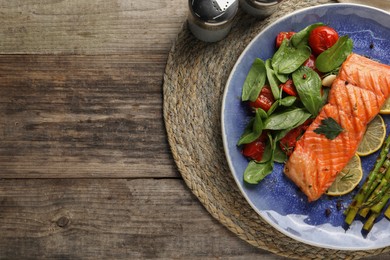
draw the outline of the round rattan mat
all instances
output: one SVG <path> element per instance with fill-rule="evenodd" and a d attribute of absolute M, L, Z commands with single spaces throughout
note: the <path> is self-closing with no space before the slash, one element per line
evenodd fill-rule
<path fill-rule="evenodd" d="M 219 42 L 210 44 L 199 41 L 192 36 L 185 23 L 174 44 L 169 54 L 164 77 L 163 93 L 164 97 L 164 117 L 168 139 L 174 159 L 183 178 L 188 186 L 212 216 L 241 238 L 256 247 L 261 248 L 282 256 L 303 259 L 355 259 L 390 251 L 389 248 L 367 251 L 344 251 L 320 248 L 305 244 L 292 239 L 277 231 L 264 221 L 250 206 L 240 192 L 230 172 L 224 152 L 221 134 L 220 112 L 224 88 L 229 74 L 240 54 L 251 40 L 267 25 L 284 15 L 298 9 L 319 4 L 329 3 L 334 1 L 318 0 L 285 0 L 280 6 L 277 12 L 261 22 L 240 11 L 236 17 L 231 31 L 225 39 Z"/>

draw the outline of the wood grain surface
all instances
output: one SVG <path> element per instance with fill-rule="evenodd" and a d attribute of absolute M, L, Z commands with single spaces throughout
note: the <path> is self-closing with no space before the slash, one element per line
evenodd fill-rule
<path fill-rule="evenodd" d="M 100 178 L 155 177 L 177 177 L 165 136 L 165 131 L 162 116 L 162 98 L 161 87 L 166 58 L 166 53 L 158 52 L 149 53 L 138 53 L 119 55 L 115 54 L 105 55 L 2 55 L 0 61 L 0 115 L 1 119 L 0 166 L 1 176 L 5 178 L 75 178 L 96 177 Z"/>
<path fill-rule="evenodd" d="M 211 257 L 252 257 L 259 256 L 259 251 L 253 247 L 244 243 L 209 216 L 180 179 L 119 179 L 115 180 L 79 179 L 58 179 L 34 180 L 18 179 L 18 180 L 0 180 L 0 223 L 2 234 L 0 240 L 0 250 L 2 259 L 21 259 L 25 257 L 38 260 L 42 257 L 64 259 L 95 259 L 101 257 L 105 259 L 164 258 L 182 259 L 192 257 L 196 258 Z M 275 257 L 261 252 L 260 255 L 270 259 Z"/>
<path fill-rule="evenodd" d="M 187 2 L 180 0 L 119 0 L 115 1 L 65 0 L 0 0 L 0 223 L 0 259 L 148 259 L 152 258 L 173 259 L 284 259 L 266 251 L 260 250 L 244 242 L 211 217 L 183 182 L 172 158 L 166 136 L 162 114 L 162 80 L 168 52 L 187 15 Z"/>

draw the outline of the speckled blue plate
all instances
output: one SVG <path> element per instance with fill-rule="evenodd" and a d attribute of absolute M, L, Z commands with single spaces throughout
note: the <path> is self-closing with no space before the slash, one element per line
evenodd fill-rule
<path fill-rule="evenodd" d="M 350 4 L 328 4 L 300 10 L 284 17 L 269 26 L 253 39 L 244 51 L 234 66 L 227 83 L 224 95 L 222 109 L 222 129 L 225 152 L 231 170 L 238 185 L 244 196 L 256 212 L 271 225 L 286 235 L 305 243 L 326 248 L 349 250 L 361 250 L 376 249 L 390 246 L 390 222 L 382 215 L 369 234 L 362 234 L 362 220 L 356 220 L 348 229 L 343 225 L 344 220 L 343 211 L 349 204 L 354 193 L 340 197 L 329 197 L 325 195 L 315 202 L 309 204 L 305 195 L 291 182 L 283 174 L 283 164 L 276 164 L 273 173 L 268 176 L 258 185 L 248 185 L 243 182 L 243 174 L 248 162 L 242 155 L 236 144 L 250 118 L 246 107 L 240 100 L 243 83 L 254 59 L 258 57 L 264 60 L 271 58 L 275 50 L 274 41 L 279 31 L 298 31 L 315 22 L 322 22 L 336 29 L 340 35 L 348 35 L 354 40 L 354 52 L 362 55 L 366 55 L 383 63 L 390 64 L 390 14 L 384 11 L 366 6 Z M 365 177 L 372 167 L 379 152 L 370 156 L 362 158 L 363 169 Z M 390 124 L 390 117 L 385 116 L 388 133 Z M 330 215 L 324 212 L 330 210 Z"/>

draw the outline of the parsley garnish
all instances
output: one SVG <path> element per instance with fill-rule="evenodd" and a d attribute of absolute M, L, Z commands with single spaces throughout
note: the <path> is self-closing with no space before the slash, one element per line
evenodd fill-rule
<path fill-rule="evenodd" d="M 325 135 L 325 137 L 331 140 L 335 139 L 340 133 L 344 131 L 344 130 L 333 118 L 329 117 L 324 119 L 323 119 L 320 126 L 313 131 L 316 133 Z"/>

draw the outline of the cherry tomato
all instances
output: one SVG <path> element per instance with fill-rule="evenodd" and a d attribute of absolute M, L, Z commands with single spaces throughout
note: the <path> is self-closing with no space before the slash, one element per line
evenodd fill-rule
<path fill-rule="evenodd" d="M 269 86 L 265 85 L 262 89 L 257 99 L 253 102 L 249 102 L 249 105 L 253 108 L 261 108 L 266 111 L 268 111 L 274 102 L 275 101 L 271 90 Z"/>
<path fill-rule="evenodd" d="M 282 88 L 283 91 L 287 94 L 291 96 L 298 96 L 298 94 L 294 84 L 292 80 L 293 79 L 289 79 L 284 83 L 280 84 L 279 87 Z"/>
<path fill-rule="evenodd" d="M 247 144 L 244 144 L 243 147 L 242 154 L 248 158 L 251 159 L 258 161 L 261 161 L 262 158 L 265 150 L 268 138 L 268 137 L 265 131 L 260 136 L 259 138 L 252 142 Z"/>
<path fill-rule="evenodd" d="M 308 67 L 314 70 L 316 69 L 315 62 L 316 59 L 314 55 L 312 53 L 309 58 L 303 63 L 303 67 L 304 66 Z"/>
<path fill-rule="evenodd" d="M 282 43 L 284 39 L 289 39 L 296 33 L 294 32 L 281 32 L 277 35 L 276 40 L 276 47 L 279 48 Z"/>
<path fill-rule="evenodd" d="M 280 141 L 280 148 L 285 152 L 287 156 L 291 155 L 295 147 L 296 143 L 300 138 L 309 126 L 313 120 L 312 119 L 308 119 L 301 125 L 289 131 Z"/>
<path fill-rule="evenodd" d="M 312 30 L 309 36 L 309 45 L 314 53 L 314 54 L 318 55 L 332 46 L 336 43 L 339 37 L 338 33 L 332 28 L 328 26 L 319 26 Z"/>
<path fill-rule="evenodd" d="M 324 74 L 322 73 L 316 68 L 315 63 L 316 58 L 312 53 L 309 58 L 303 63 L 303 66 L 309 67 L 310 68 L 317 72 L 317 74 L 319 74 L 321 76 Z"/>

